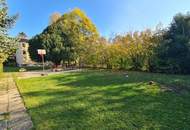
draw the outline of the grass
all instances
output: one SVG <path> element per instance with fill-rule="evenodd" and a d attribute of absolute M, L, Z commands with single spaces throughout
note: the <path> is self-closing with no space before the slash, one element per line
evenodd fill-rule
<path fill-rule="evenodd" d="M 7 87 L 6 82 L 7 84 L 6 75 L 7 74 L 0 73 L 0 93 L 2 91 L 6 91 Z"/>
<path fill-rule="evenodd" d="M 76 130 L 74 129 L 83 130 L 89 129 L 96 130 L 111 130 L 115 129 L 122 130 L 120 129 L 137 130 L 141 129 L 143 130 L 147 129 L 174 130 L 186 130 L 190 129 L 190 80 L 190 76 L 179 76 L 171 75 L 153 74 L 137 72 L 129 72 L 129 78 L 126 78 L 123 73 L 115 72 L 88 71 L 86 72 L 82 72 L 68 73 L 40 78 L 35 78 L 18 80 L 17 83 L 21 92 L 29 112 L 32 117 L 35 129 L 40 130 L 58 130 L 69 129 Z M 149 85 L 149 81 L 154 81 L 153 85 Z"/>
<path fill-rule="evenodd" d="M 20 67 L 19 69 L 19 67 L 15 67 L 5 66 L 4 68 L 3 66 L 3 71 L 6 72 L 19 72 Z"/>
<path fill-rule="evenodd" d="M 37 67 L 39 66 L 34 67 L 36 66 L 28 67 L 30 66 L 24 67 L 17 67 L 9 66 L 5 66 L 3 70 L 5 72 L 20 72 L 18 71 L 22 68 L 25 68 L 27 72 L 28 71 L 32 71 L 41 70 L 42 72 L 42 67 Z M 46 66 L 45 69 L 49 69 L 51 68 Z"/>

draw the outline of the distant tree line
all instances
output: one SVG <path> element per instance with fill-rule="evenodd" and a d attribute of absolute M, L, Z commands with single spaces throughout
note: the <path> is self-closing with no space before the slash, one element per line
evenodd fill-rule
<path fill-rule="evenodd" d="M 46 49 L 47 53 L 47 60 L 52 61 L 56 66 L 62 64 L 70 65 L 74 65 L 82 67 L 97 67 L 113 69 L 117 69 L 136 70 L 141 71 L 156 72 L 180 74 L 190 74 L 190 14 L 178 14 L 174 17 L 172 22 L 168 28 L 158 28 L 153 31 L 148 29 L 144 31 L 138 32 L 129 32 L 123 35 L 116 35 L 108 40 L 100 36 L 95 25 L 92 22 L 86 15 L 84 12 L 77 8 L 61 16 L 56 14 L 56 17 L 51 17 L 52 21 L 50 25 L 40 34 L 35 36 L 29 41 L 30 45 L 30 56 L 35 60 L 39 60 L 36 51 L 37 49 L 42 48 Z"/>

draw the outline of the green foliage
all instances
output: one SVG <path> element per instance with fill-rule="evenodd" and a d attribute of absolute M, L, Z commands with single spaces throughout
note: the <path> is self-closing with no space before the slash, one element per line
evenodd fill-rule
<path fill-rule="evenodd" d="M 175 16 L 173 21 L 168 29 L 169 30 L 158 28 L 155 31 L 147 30 L 140 32 L 128 33 L 124 35 L 117 35 L 112 38 L 111 42 L 106 41 L 105 44 L 100 44 L 104 46 L 99 47 L 99 48 L 92 44 L 90 48 L 94 48 L 90 50 L 89 48 L 87 49 L 94 53 L 86 55 L 88 61 L 93 61 L 91 64 L 98 66 L 102 63 L 104 63 L 104 67 L 106 63 L 107 68 L 118 69 L 128 69 L 145 71 L 154 72 L 158 72 L 171 73 L 175 74 L 178 73 L 189 74 L 190 72 L 190 32 L 189 34 L 190 26 L 189 24 L 190 20 L 190 14 L 185 15 L 179 14 Z M 104 52 L 104 54 L 97 53 L 95 52 Z M 102 56 L 105 58 L 100 58 Z M 87 62 L 88 64 L 91 62 Z"/>
<path fill-rule="evenodd" d="M 14 53 L 15 53 L 16 49 L 16 43 L 17 43 L 16 39 L 12 38 L 10 38 L 7 34 L 8 29 L 14 25 L 12 24 L 14 24 L 17 17 L 16 15 L 11 17 L 9 15 L 8 17 L 7 11 L 8 13 L 8 8 L 6 4 L 6 1 L 4 0 L 0 0 L 0 64 L 2 64 L 8 57 Z"/>
<path fill-rule="evenodd" d="M 174 17 L 173 21 L 168 29 L 163 33 L 163 37 L 159 45 L 155 50 L 156 54 L 157 61 L 155 65 L 155 71 L 171 73 L 190 73 L 190 31 L 189 33 L 190 27 L 190 14 L 182 15 L 184 14 L 179 14 Z"/>
<path fill-rule="evenodd" d="M 42 36 L 38 35 L 37 35 L 28 41 L 29 43 L 29 48 L 30 58 L 34 61 L 41 61 L 41 59 L 40 59 L 38 54 L 37 53 L 37 49 L 43 49 L 42 42 Z"/>
<path fill-rule="evenodd" d="M 17 39 L 8 37 L 9 36 L 4 35 L 0 35 L 0 63 L 2 63 L 6 60 L 7 60 L 8 57 L 16 52 L 17 44 Z"/>
<path fill-rule="evenodd" d="M 67 13 L 60 17 L 56 15 L 55 21 L 42 32 L 42 34 L 36 36 L 30 40 L 30 51 L 32 59 L 37 59 L 37 55 L 36 50 L 40 48 L 46 49 L 47 53 L 47 60 L 54 62 L 57 66 L 61 63 L 72 64 L 77 64 L 80 66 L 97 67 L 113 69 L 127 69 L 153 72 L 176 73 L 190 73 L 190 31 L 190 14 L 183 15 L 181 14 L 176 15 L 168 29 L 164 29 L 158 28 L 154 31 L 148 29 L 144 31 L 138 32 L 139 31 L 126 33 L 125 35 L 117 35 L 111 38 L 111 40 L 107 40 L 104 38 L 100 38 L 97 30 L 95 26 L 85 14 L 84 12 L 77 8 Z"/>
<path fill-rule="evenodd" d="M 145 30 L 147 31 L 140 32 L 128 33 L 125 35 L 116 35 L 116 36 L 112 38 L 111 43 L 107 44 L 103 44 L 106 46 L 106 50 L 104 52 L 105 61 L 103 62 L 106 64 L 107 68 L 128 69 L 139 70 L 147 70 L 149 69 L 148 62 L 150 55 L 152 55 L 154 37 L 153 39 L 153 32 L 149 31 L 151 30 Z"/>
<path fill-rule="evenodd" d="M 62 38 L 58 35 L 54 34 L 48 35 L 50 34 L 46 34 L 42 37 L 45 37 L 45 40 L 43 42 L 44 44 L 43 45 L 47 52 L 47 54 L 48 60 L 49 60 L 56 64 L 57 65 L 59 65 L 63 59 L 67 58 L 69 58 L 65 56 L 67 56 L 67 51 L 65 51 L 66 49 L 64 46 L 62 42 Z"/>
<path fill-rule="evenodd" d="M 15 22 L 15 21 L 18 16 L 19 15 L 12 16 L 8 16 L 8 6 L 7 8 L 6 0 L 0 0 L 0 34 L 6 34 L 7 30 L 12 27 L 12 26 Z"/>
<path fill-rule="evenodd" d="M 47 52 L 47 59 L 53 62 L 57 65 L 59 65 L 61 61 L 64 63 L 70 64 L 73 62 L 79 62 L 79 59 L 82 59 L 82 54 L 81 54 L 85 49 L 85 45 L 95 41 L 96 39 L 99 35 L 95 26 L 87 16 L 79 9 L 77 8 L 73 10 L 72 11 L 65 14 L 49 26 L 38 36 L 37 36 L 30 40 L 30 45 L 31 47 L 30 52 L 32 52 L 32 57 L 35 58 L 34 52 L 39 48 L 36 47 L 43 47 Z"/>

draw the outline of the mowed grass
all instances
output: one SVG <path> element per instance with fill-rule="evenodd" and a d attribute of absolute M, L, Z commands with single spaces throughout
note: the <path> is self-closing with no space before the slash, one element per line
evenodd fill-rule
<path fill-rule="evenodd" d="M 2 73 L 0 73 L 0 74 L 0 93 L 1 95 L 1 91 L 6 91 L 7 89 L 7 85 L 6 82 L 7 84 L 6 75 Z"/>
<path fill-rule="evenodd" d="M 190 76 L 181 76 L 145 73 L 137 72 L 129 72 L 129 78 L 126 78 L 124 73 L 120 72 L 92 71 L 87 71 L 85 72 L 65 73 L 65 74 L 36 78 L 18 80 L 18 84 L 29 112 L 33 120 L 35 129 L 40 130 L 62 130 L 66 129 L 79 130 L 112 130 L 116 129 L 121 130 L 127 129 L 128 130 L 154 129 L 167 130 L 190 130 Z M 151 86 L 149 81 L 155 81 Z"/>

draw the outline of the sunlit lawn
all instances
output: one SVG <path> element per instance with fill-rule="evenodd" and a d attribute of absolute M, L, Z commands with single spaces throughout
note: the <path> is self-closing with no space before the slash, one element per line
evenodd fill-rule
<path fill-rule="evenodd" d="M 40 78 L 18 80 L 18 84 L 21 92 L 24 98 L 24 100 L 34 123 L 35 128 L 38 130 L 57 130 L 70 129 L 87 130 L 85 129 L 97 130 L 130 129 L 128 130 L 143 129 L 180 130 L 190 130 L 190 76 L 178 76 L 133 72 L 129 72 L 129 78 L 126 78 L 123 73 L 113 72 L 88 71 L 86 72 L 82 72 L 68 73 Z M 153 85 L 149 85 L 149 81 L 154 81 Z"/>
<path fill-rule="evenodd" d="M 6 82 L 7 82 L 6 77 L 6 75 L 2 73 L 0 73 L 0 93 L 1 95 L 1 91 L 6 91 L 7 87 Z"/>

